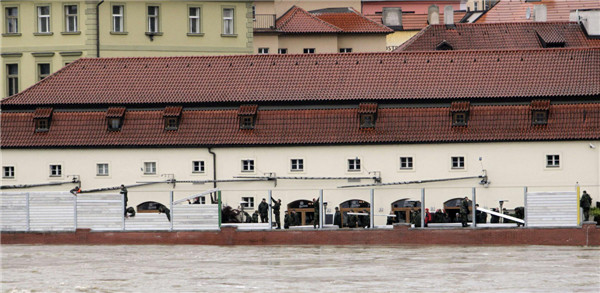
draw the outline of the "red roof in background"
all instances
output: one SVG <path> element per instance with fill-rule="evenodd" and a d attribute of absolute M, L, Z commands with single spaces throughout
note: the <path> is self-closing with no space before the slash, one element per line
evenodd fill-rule
<path fill-rule="evenodd" d="M 409 30 L 420 30 L 428 26 L 428 14 L 402 13 L 402 29 L 406 31 Z M 454 23 L 456 24 L 460 22 L 467 12 L 463 11 L 454 11 Z M 382 24 L 382 14 L 377 14 L 375 15 L 365 15 L 370 19 L 378 23 L 378 24 Z M 444 25 L 444 14 L 442 8 L 439 13 L 439 23 Z"/>
<path fill-rule="evenodd" d="M 394 31 L 384 26 L 372 21 L 361 14 L 349 8 L 341 12 L 312 13 L 294 5 L 290 10 L 289 10 L 276 21 L 276 31 L 284 33 L 390 33 Z"/>
<path fill-rule="evenodd" d="M 227 56 L 107 58 L 81 58 L 22 92 L 1 101 L 2 109 L 51 105 L 106 105 L 124 106 L 134 104 L 174 104 L 178 105 L 220 103 L 312 102 L 354 100 L 362 101 L 440 99 L 512 98 L 595 96 L 600 95 L 600 48 L 561 48 L 557 49 L 478 51 L 321 54 L 278 54 Z"/>
<path fill-rule="evenodd" d="M 34 119 L 43 118 L 49 118 L 52 116 L 53 108 L 36 108 L 33 117 Z"/>
<path fill-rule="evenodd" d="M 294 6 L 289 10 L 276 21 L 276 25 L 277 31 L 288 33 L 334 33 L 341 32 L 342 29 L 319 19 L 300 7 Z"/>
<path fill-rule="evenodd" d="M 518 23 L 477 24 L 457 23 L 454 29 L 449 29 L 444 25 L 430 25 L 400 46 L 396 51 L 429 51 L 436 50 L 436 46 L 445 40 L 454 50 L 479 50 L 502 49 L 530 49 L 543 48 L 538 35 L 548 42 L 564 42 L 566 47 L 600 47 L 600 39 L 588 38 L 579 24 L 574 22 L 522 22 Z"/>
<path fill-rule="evenodd" d="M 531 109 L 534 110 L 549 110 L 550 108 L 551 101 L 549 100 L 533 100 L 530 105 Z"/>
<path fill-rule="evenodd" d="M 109 118 L 120 118 L 124 116 L 126 109 L 125 107 L 109 107 L 106 113 L 106 117 Z"/>
<path fill-rule="evenodd" d="M 164 117 L 179 117 L 181 114 L 183 107 L 181 106 L 169 106 L 165 107 L 163 114 Z"/>
<path fill-rule="evenodd" d="M 373 114 L 377 113 L 378 108 L 378 104 L 376 103 L 361 103 L 359 104 L 358 113 L 361 114 Z"/>
<path fill-rule="evenodd" d="M 470 102 L 468 101 L 457 101 L 451 103 L 450 110 L 452 112 L 468 112 L 470 109 Z"/>
<path fill-rule="evenodd" d="M 241 105 L 238 110 L 238 115 L 256 115 L 258 109 L 258 105 L 254 104 L 250 105 Z"/>
<path fill-rule="evenodd" d="M 474 22 L 479 23 L 517 22 L 534 22 L 533 11 L 534 5 L 545 4 L 547 8 L 547 21 L 570 21 L 570 11 L 580 9 L 593 9 L 600 8 L 600 0 L 542 0 L 533 2 L 529 2 L 513 0 L 502 0 Z M 532 16 L 528 19 L 526 17 L 526 12 L 529 7 Z"/>
<path fill-rule="evenodd" d="M 532 125 L 530 105 L 471 105 L 467 127 L 453 127 L 449 107 L 379 108 L 375 128 L 366 130 L 359 127 L 358 109 L 298 109 L 258 110 L 255 129 L 240 131 L 238 121 L 238 110 L 183 110 L 178 131 L 165 131 L 162 109 L 153 110 L 127 111 L 121 131 L 107 131 L 104 112 L 68 112 L 55 111 L 49 132 L 35 133 L 32 112 L 4 112 L 1 116 L 2 131 L 0 137 L 3 148 L 48 147 L 108 147 L 153 146 L 276 145 L 301 144 L 404 143 L 494 141 L 518 141 L 600 139 L 600 103 L 590 104 L 556 104 L 551 106 L 547 125 L 541 126 Z"/>

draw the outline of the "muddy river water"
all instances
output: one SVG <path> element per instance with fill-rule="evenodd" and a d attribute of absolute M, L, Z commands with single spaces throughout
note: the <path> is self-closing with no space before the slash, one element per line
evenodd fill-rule
<path fill-rule="evenodd" d="M 340 292 L 468 292 L 600 292 L 600 247 L 507 246 L 368 246 L 236 246 L 228 247 L 206 246 L 58 246 L 0 245 L 2 265 L 1 284 L 2 292 L 225 292 L 313 292 L 317 291 Z"/>

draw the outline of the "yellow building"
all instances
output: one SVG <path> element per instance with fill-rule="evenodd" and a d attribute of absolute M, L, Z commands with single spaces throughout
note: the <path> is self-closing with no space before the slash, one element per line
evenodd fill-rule
<path fill-rule="evenodd" d="M 182 56 L 193 55 L 241 54 L 250 54 L 253 50 L 253 39 L 252 2 L 247 0 L 221 1 L 206 0 L 202 1 L 184 1 L 164 0 L 156 1 L 134 0 L 112 1 L 77 1 L 33 0 L 1 1 L 2 12 L 0 49 L 2 60 L 2 81 L 0 85 L 0 96 L 5 97 L 21 91 L 80 57 Z"/>

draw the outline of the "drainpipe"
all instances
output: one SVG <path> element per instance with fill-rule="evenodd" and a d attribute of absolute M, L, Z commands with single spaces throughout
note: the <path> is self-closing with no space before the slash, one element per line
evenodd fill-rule
<path fill-rule="evenodd" d="M 215 154 L 212 150 L 212 148 L 208 148 L 208 152 L 213 155 L 213 188 L 216 188 L 217 186 L 217 181 L 216 183 L 217 178 L 216 174 L 217 170 L 216 161 L 216 152 Z"/>
<path fill-rule="evenodd" d="M 96 16 L 97 20 L 96 27 L 97 31 L 96 40 L 97 41 L 96 45 L 97 53 L 97 57 L 100 57 L 100 22 L 99 9 L 100 5 L 104 3 L 104 0 L 101 0 L 96 6 Z"/>

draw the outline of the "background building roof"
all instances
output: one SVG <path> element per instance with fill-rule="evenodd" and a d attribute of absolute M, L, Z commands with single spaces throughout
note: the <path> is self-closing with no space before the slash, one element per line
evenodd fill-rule
<path fill-rule="evenodd" d="M 527 2 L 526 1 L 508 0 L 502 0 L 476 20 L 475 22 L 480 23 L 516 22 L 534 22 L 533 11 L 534 5 L 544 4 L 547 8 L 547 21 L 570 21 L 570 11 L 580 9 L 595 9 L 600 8 L 600 0 L 543 0 Z M 527 19 L 527 12 L 528 8 L 530 12 L 530 17 Z"/>
<path fill-rule="evenodd" d="M 279 18 L 276 22 L 276 31 L 284 33 L 390 33 L 394 31 L 367 18 L 361 14 L 350 8 L 333 8 L 317 10 L 309 12 L 297 6 L 293 6 L 292 8 Z"/>
<path fill-rule="evenodd" d="M 310 54 L 290 55 L 286 54 L 223 56 L 112 58 L 81 58 L 22 92 L 1 101 L 2 109 L 43 106 L 78 105 L 183 104 L 306 102 L 444 99 L 512 98 L 598 96 L 600 92 L 600 48 L 562 48 L 557 49 L 474 51 L 324 54 Z"/>

